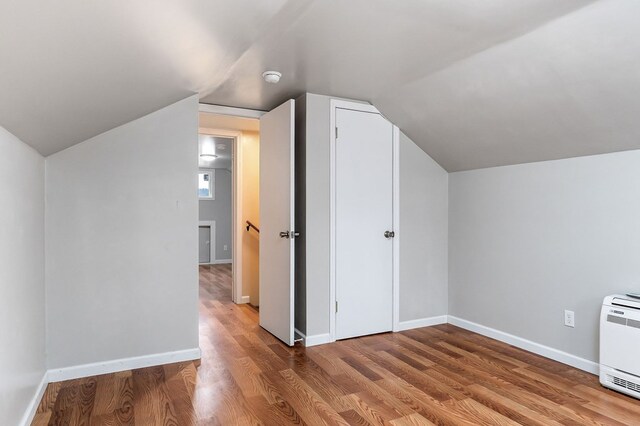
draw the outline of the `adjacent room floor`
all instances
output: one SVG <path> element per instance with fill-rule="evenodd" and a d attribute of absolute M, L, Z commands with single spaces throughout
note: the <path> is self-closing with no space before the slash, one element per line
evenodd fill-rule
<path fill-rule="evenodd" d="M 602 424 L 640 424 L 640 402 L 600 387 L 595 376 L 450 325 L 445 325 L 353 339 L 306 349 L 300 346 L 289 349 L 258 326 L 258 312 L 247 305 L 236 305 L 231 302 L 231 272 L 229 264 L 200 267 L 200 343 L 202 351 L 201 366 L 189 362 L 142 369 L 50 384 L 39 407 L 34 425 L 120 424 L 153 425 L 315 424 L 467 425 L 528 424 Z"/>

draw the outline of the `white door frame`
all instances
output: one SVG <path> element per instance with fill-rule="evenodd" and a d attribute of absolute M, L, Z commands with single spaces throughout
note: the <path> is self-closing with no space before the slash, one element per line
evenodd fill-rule
<path fill-rule="evenodd" d="M 336 108 L 382 114 L 372 105 L 342 100 L 332 99 L 330 103 L 330 220 L 330 303 L 329 307 L 330 329 L 330 342 L 336 341 L 336 314 L 335 310 L 336 304 L 336 129 Z M 393 153 L 392 166 L 393 170 L 392 221 L 392 229 L 395 233 L 392 243 L 392 266 L 393 270 L 392 279 L 392 291 L 393 295 L 392 308 L 392 316 L 393 320 L 392 331 L 399 331 L 399 263 L 400 231 L 399 220 L 400 216 L 399 207 L 399 128 L 393 124 Z"/>
<path fill-rule="evenodd" d="M 208 263 L 198 263 L 201 265 L 210 265 L 216 263 L 216 252 L 215 248 L 216 244 L 216 223 L 215 219 L 210 221 L 199 221 L 199 227 L 210 227 L 210 249 L 209 247 L 210 254 L 210 258 Z"/>
<path fill-rule="evenodd" d="M 242 165 L 242 151 L 240 147 L 242 132 L 233 130 L 204 128 L 200 127 L 198 133 L 233 138 L 232 149 L 233 162 L 232 169 L 232 283 L 232 299 L 236 304 L 249 303 L 249 297 L 243 297 L 242 266 L 242 236 L 246 229 L 242 221 L 243 214 L 242 209 L 242 175 L 240 172 Z M 264 111 L 199 103 L 199 112 L 221 115 L 258 119 L 267 112 Z"/>
<path fill-rule="evenodd" d="M 226 106 L 216 105 L 212 104 L 200 103 L 199 106 L 199 112 L 238 117 L 258 119 L 268 111 L 248 109 Z"/>

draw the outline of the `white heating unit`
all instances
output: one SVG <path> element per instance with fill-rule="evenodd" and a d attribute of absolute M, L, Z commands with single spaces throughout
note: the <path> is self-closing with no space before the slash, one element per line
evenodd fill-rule
<path fill-rule="evenodd" d="M 604 298 L 600 321 L 600 383 L 604 386 L 640 399 L 640 299 L 636 299 L 622 295 L 612 295 Z"/>

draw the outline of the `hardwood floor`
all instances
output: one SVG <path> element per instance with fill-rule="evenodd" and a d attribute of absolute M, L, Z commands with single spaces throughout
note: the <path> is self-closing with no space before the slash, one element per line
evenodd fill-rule
<path fill-rule="evenodd" d="M 419 425 L 507 425 L 511 424 L 540 425 L 640 424 L 640 402 L 601 387 L 595 376 L 450 325 L 445 325 L 353 339 L 311 348 L 284 346 L 257 325 L 257 312 L 249 306 L 232 304 L 230 296 L 230 268 L 226 264 L 200 268 L 200 332 L 203 355 L 200 367 L 191 362 L 168 365 L 49 384 L 33 424 L 68 425 L 92 424 L 99 425 L 226 425 L 247 424 L 282 425 L 286 424 Z"/>

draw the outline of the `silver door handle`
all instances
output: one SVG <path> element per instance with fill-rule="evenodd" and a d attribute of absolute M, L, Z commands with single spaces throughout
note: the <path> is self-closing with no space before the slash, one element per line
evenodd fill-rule
<path fill-rule="evenodd" d="M 384 232 L 384 237 L 388 239 L 396 237 L 395 236 L 395 232 L 393 231 L 388 231 L 388 230 Z"/>
<path fill-rule="evenodd" d="M 300 234 L 299 232 L 289 231 L 283 231 L 279 233 L 279 236 L 282 238 L 290 238 L 292 239 L 300 236 Z"/>

